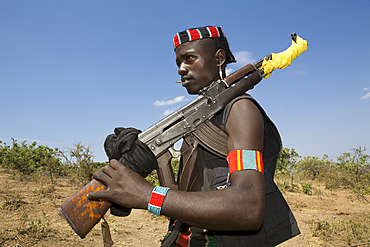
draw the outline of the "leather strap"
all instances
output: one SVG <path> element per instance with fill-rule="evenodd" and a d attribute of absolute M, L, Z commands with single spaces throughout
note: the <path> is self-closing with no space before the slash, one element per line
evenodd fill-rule
<path fill-rule="evenodd" d="M 180 177 L 179 186 L 179 190 L 184 191 L 189 191 L 189 190 L 196 179 L 196 174 L 195 177 L 193 176 L 195 168 L 196 170 L 197 168 L 195 166 L 197 154 L 197 150 L 198 142 L 195 140 L 192 146 L 189 147 L 192 147 L 191 151 L 189 155 L 187 155 L 186 160 L 183 166 L 182 172 Z M 168 238 L 164 240 L 161 246 L 162 247 L 170 247 L 174 242 L 178 236 L 180 232 L 180 230 L 184 224 L 180 221 L 175 221 L 175 225 Z"/>
<path fill-rule="evenodd" d="M 188 189 L 192 181 L 191 180 L 192 174 L 195 167 L 195 161 L 197 154 L 197 150 L 198 142 L 196 141 L 194 141 L 193 146 L 191 152 L 188 156 L 185 163 L 184 163 L 179 182 L 179 190 L 184 191 L 188 191 Z"/>
<path fill-rule="evenodd" d="M 199 174 L 194 172 L 196 168 L 195 166 L 197 154 L 197 150 L 198 142 L 209 151 L 217 155 L 222 158 L 227 158 L 227 143 L 228 137 L 226 133 L 217 127 L 209 121 L 205 121 L 193 133 L 196 140 L 194 141 L 192 149 L 190 153 L 186 158 L 180 178 L 179 185 L 179 190 L 186 191 L 191 190 L 192 186 L 198 178 Z M 169 237 L 162 243 L 161 247 L 170 247 L 176 239 L 179 233 L 183 223 L 176 220 L 174 229 L 171 232 Z"/>
<path fill-rule="evenodd" d="M 171 232 L 169 237 L 162 242 L 161 247 L 169 247 L 173 244 L 177 237 L 180 231 L 181 225 L 182 227 L 182 222 L 176 220 L 174 228 Z"/>

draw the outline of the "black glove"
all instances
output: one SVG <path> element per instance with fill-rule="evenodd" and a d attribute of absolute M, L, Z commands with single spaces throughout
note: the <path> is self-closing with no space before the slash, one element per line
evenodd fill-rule
<path fill-rule="evenodd" d="M 157 159 L 148 147 L 148 146 L 139 140 L 138 141 L 138 136 L 142 131 L 132 128 L 115 128 L 114 133 L 116 134 L 108 135 L 104 143 L 104 148 L 109 160 L 113 159 L 117 159 L 121 163 L 127 167 L 134 171 L 140 175 L 144 178 L 148 176 L 154 169 L 158 168 Z M 111 214 L 118 216 L 125 216 L 129 215 L 131 210 L 120 206 L 114 203 L 111 209 Z"/>

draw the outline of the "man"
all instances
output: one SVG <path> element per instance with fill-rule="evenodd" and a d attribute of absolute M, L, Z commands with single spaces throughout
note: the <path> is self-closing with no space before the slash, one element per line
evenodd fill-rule
<path fill-rule="evenodd" d="M 212 123 L 227 133 L 228 161 L 213 154 L 199 144 L 193 143 L 190 147 L 184 142 L 181 149 L 183 156 L 181 160 L 179 180 L 184 174 L 191 178 L 184 191 L 152 186 L 141 176 L 114 160 L 100 172 L 94 173 L 94 178 L 107 185 L 107 191 L 93 193 L 89 195 L 89 199 L 105 199 L 128 208 L 147 209 L 156 214 L 165 215 L 182 223 L 179 235 L 174 237 L 175 243 L 171 246 L 274 246 L 300 233 L 296 222 L 288 206 L 272 180 L 278 155 L 281 149 L 280 137 L 274 125 L 255 100 L 247 94 L 234 100 L 221 112 L 212 119 Z M 212 82 L 224 77 L 227 63 L 235 61 L 221 27 L 203 27 L 183 31 L 177 34 L 174 39 L 176 62 L 183 86 L 187 89 L 189 94 L 196 94 Z M 195 168 L 184 170 L 191 162 Z M 241 159 L 245 163 L 238 167 L 237 163 Z M 177 227 L 170 224 L 170 231 Z"/>

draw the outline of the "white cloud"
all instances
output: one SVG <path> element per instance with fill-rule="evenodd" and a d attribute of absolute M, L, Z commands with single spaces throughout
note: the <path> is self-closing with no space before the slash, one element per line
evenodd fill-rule
<path fill-rule="evenodd" d="M 369 91 L 369 88 L 367 87 L 362 90 L 366 91 Z"/>
<path fill-rule="evenodd" d="M 186 96 L 178 96 L 173 99 L 165 101 L 158 101 L 158 100 L 153 103 L 153 105 L 158 107 L 159 106 L 169 105 L 176 104 L 176 103 L 188 101 L 189 100 L 184 97 Z"/>
<path fill-rule="evenodd" d="M 234 55 L 237 61 L 236 66 L 242 66 L 255 62 L 255 60 L 253 57 L 253 53 L 248 51 L 238 51 L 240 52 L 235 52 Z M 230 68 L 227 68 L 226 71 L 226 76 L 230 75 L 233 71 L 234 73 L 234 69 Z M 232 66 L 235 66 L 231 64 L 229 64 Z"/>
<path fill-rule="evenodd" d="M 370 92 L 369 92 L 365 94 L 361 99 L 365 99 L 370 98 Z"/>
<path fill-rule="evenodd" d="M 247 64 L 255 62 L 255 59 L 253 57 L 253 53 L 249 51 L 238 51 L 240 52 L 235 52 L 234 54 L 238 64 L 246 65 Z"/>
<path fill-rule="evenodd" d="M 168 109 L 164 111 L 163 115 L 166 116 L 174 112 L 175 110 L 175 108 L 171 109 Z"/>
<path fill-rule="evenodd" d="M 227 76 L 233 72 L 233 69 L 229 68 L 227 68 L 226 71 L 226 76 Z"/>

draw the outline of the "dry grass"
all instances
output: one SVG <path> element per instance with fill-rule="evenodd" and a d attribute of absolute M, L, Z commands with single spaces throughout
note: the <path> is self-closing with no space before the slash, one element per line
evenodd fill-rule
<path fill-rule="evenodd" d="M 60 215 L 57 209 L 60 205 L 80 188 L 70 183 L 68 179 L 58 179 L 55 185 L 49 184 L 47 179 L 27 177 L 18 175 L 0 168 L 0 246 L 103 246 L 101 228 L 99 224 L 83 239 L 79 238 Z M 370 206 L 367 202 L 358 198 L 348 190 L 343 189 L 330 191 L 324 185 L 311 180 L 296 180 L 296 186 L 290 192 L 289 182 L 282 186 L 283 194 L 297 219 L 302 234 L 280 245 L 280 247 L 291 246 L 349 246 L 369 242 Z M 114 246 L 160 246 L 160 241 L 163 237 L 167 228 L 167 221 L 165 217 L 158 217 L 144 210 L 133 210 L 130 216 L 123 218 L 114 217 L 107 213 L 106 218 L 110 226 Z M 279 184 L 284 184 L 282 179 Z"/>

